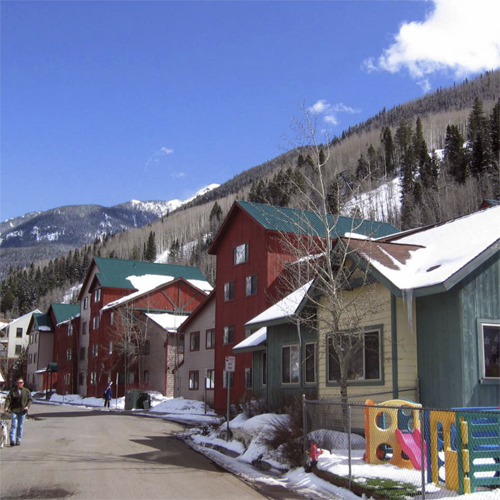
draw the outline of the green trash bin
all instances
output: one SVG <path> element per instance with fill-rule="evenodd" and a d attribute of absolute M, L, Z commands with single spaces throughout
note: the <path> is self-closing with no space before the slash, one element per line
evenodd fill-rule
<path fill-rule="evenodd" d="M 141 408 L 149 411 L 150 407 L 150 396 L 147 392 L 143 392 L 139 394 L 138 404 L 137 408 Z"/>
<path fill-rule="evenodd" d="M 135 389 L 132 389 L 128 390 L 125 396 L 125 410 L 130 410 L 139 408 L 139 401 L 141 393 L 139 390 Z"/>

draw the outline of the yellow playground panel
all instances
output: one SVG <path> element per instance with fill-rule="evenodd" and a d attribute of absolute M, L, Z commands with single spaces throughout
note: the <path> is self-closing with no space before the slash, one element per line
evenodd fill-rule
<path fill-rule="evenodd" d="M 420 404 L 398 399 L 386 401 L 377 406 L 371 399 L 366 401 L 365 411 L 366 461 L 371 464 L 384 464 L 389 463 L 402 468 L 414 469 L 413 464 L 409 457 L 404 453 L 397 435 L 398 430 L 413 433 L 416 429 L 420 430 L 419 412 Z"/>

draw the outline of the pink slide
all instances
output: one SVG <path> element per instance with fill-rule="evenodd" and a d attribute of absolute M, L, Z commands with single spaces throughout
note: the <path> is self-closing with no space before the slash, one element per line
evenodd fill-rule
<path fill-rule="evenodd" d="M 421 448 L 421 435 L 420 430 L 416 429 L 411 433 L 404 433 L 397 429 L 396 432 L 396 436 L 401 447 L 403 451 L 409 458 L 413 465 L 416 470 L 421 470 L 422 467 L 421 458 L 422 453 Z M 424 460 L 426 461 L 426 448 L 424 442 Z M 424 464 L 426 468 L 426 463 Z"/>

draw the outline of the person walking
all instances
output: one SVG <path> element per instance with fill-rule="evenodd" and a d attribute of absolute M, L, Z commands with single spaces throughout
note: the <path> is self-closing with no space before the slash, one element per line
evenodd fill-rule
<path fill-rule="evenodd" d="M 104 399 L 104 407 L 110 408 L 110 402 L 112 398 L 112 394 L 111 383 L 105 390 L 103 395 Z"/>
<path fill-rule="evenodd" d="M 5 408 L 6 412 L 11 412 L 10 446 L 20 445 L 23 434 L 24 421 L 27 414 L 32 403 L 32 399 L 30 391 L 24 386 L 24 378 L 19 378 L 16 383 L 16 388 L 14 388 L 9 392 L 5 401 Z"/>

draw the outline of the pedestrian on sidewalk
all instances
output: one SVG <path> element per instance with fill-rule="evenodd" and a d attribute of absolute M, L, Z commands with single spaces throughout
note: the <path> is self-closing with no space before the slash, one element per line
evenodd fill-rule
<path fill-rule="evenodd" d="M 112 394 L 111 383 L 105 390 L 103 394 L 104 400 L 104 407 L 110 408 L 110 402 L 112 398 Z"/>
<path fill-rule="evenodd" d="M 6 412 L 11 412 L 10 446 L 20 445 L 23 434 L 24 421 L 27 414 L 32 403 L 32 399 L 30 391 L 24 386 L 24 378 L 19 378 L 16 383 L 16 387 L 9 392 L 5 401 L 5 408 Z"/>

